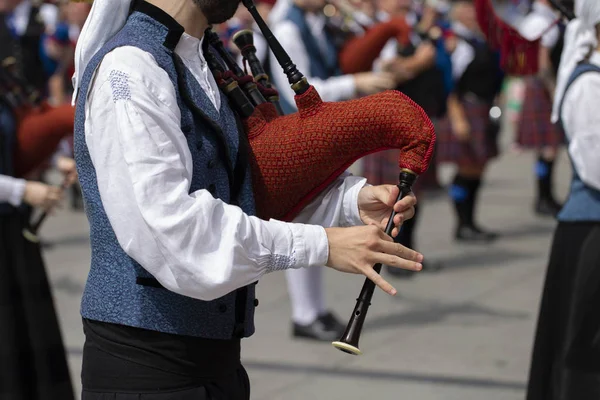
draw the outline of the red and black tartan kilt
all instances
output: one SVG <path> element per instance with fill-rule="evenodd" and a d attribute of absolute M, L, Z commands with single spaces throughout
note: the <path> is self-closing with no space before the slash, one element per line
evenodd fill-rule
<path fill-rule="evenodd" d="M 550 147 L 557 148 L 564 143 L 564 133 L 560 126 L 551 122 L 552 100 L 540 78 L 536 77 L 528 77 L 525 82 L 525 90 L 522 109 L 517 128 L 517 144 L 523 148 L 534 149 L 539 149 L 545 147 Z"/>
<path fill-rule="evenodd" d="M 446 116 L 439 124 L 436 130 L 438 149 L 437 160 L 441 163 L 452 163 L 461 166 L 482 166 L 498 155 L 498 151 L 497 138 L 489 132 L 490 124 L 490 109 L 492 104 L 471 99 L 462 101 L 466 116 L 471 128 L 471 136 L 469 140 L 464 142 L 458 140 L 454 134 L 449 118 Z"/>
<path fill-rule="evenodd" d="M 25 240 L 22 233 L 26 216 L 16 211 L 7 215 L 0 215 L 0 399 L 21 400 L 73 400 L 74 396 L 61 333 L 39 245 L 31 243 Z"/>

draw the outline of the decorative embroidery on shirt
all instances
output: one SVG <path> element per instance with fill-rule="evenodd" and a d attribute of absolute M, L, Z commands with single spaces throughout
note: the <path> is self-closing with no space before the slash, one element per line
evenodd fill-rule
<path fill-rule="evenodd" d="M 297 262 L 296 258 L 294 257 L 295 251 L 294 254 L 290 257 L 282 255 L 271 255 L 271 259 L 269 265 L 267 269 L 268 273 L 276 271 L 286 270 L 292 268 Z"/>
<path fill-rule="evenodd" d="M 121 71 L 115 70 L 111 70 L 109 77 L 113 97 L 113 101 L 116 102 L 119 100 L 131 100 L 131 94 L 128 82 L 129 75 Z"/>

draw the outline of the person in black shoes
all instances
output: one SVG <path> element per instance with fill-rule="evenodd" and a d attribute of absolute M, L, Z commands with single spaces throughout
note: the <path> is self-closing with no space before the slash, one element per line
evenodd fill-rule
<path fill-rule="evenodd" d="M 525 91 L 523 101 L 523 106 L 517 127 L 517 144 L 520 148 L 535 150 L 537 159 L 534 165 L 534 172 L 536 180 L 536 198 L 534 204 L 534 210 L 536 214 L 544 216 L 555 216 L 560 210 L 562 206 L 556 199 L 553 192 L 553 181 L 555 161 L 559 150 L 564 145 L 564 132 L 560 126 L 551 122 L 552 103 L 556 84 L 556 73 L 558 69 L 564 34 L 564 28 L 557 13 L 551 6 L 548 0 L 535 0 L 532 5 L 532 10 L 519 25 L 519 33 L 524 37 L 530 40 L 540 40 L 539 59 L 539 73 L 525 77 Z"/>
<path fill-rule="evenodd" d="M 489 160 L 495 157 L 498 153 L 496 137 L 498 127 L 491 120 L 490 111 L 501 88 L 502 78 L 498 57 L 487 45 L 485 40 L 479 30 L 474 7 L 471 0 L 459 0 L 454 2 L 452 13 L 452 29 L 458 41 L 452 55 L 452 67 L 455 80 L 455 88 L 448 100 L 448 115 L 440 124 L 437 131 L 439 147 L 439 161 L 455 163 L 457 171 L 449 191 L 455 207 L 458 222 L 454 238 L 460 241 L 477 242 L 488 242 L 496 239 L 497 234 L 486 231 L 478 226 L 475 220 L 475 211 L 484 173 Z"/>

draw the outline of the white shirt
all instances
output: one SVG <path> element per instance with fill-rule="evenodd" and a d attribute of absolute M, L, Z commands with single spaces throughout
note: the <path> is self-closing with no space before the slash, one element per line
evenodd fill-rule
<path fill-rule="evenodd" d="M 552 9 L 546 5 L 535 2 L 533 5 L 532 10 L 521 22 L 518 27 L 519 33 L 526 39 L 532 41 L 539 39 L 541 35 L 541 45 L 547 48 L 551 48 L 555 46 L 560 37 L 560 29 L 555 25 L 558 18 Z"/>
<path fill-rule="evenodd" d="M 17 34 L 20 36 L 24 34 L 28 26 L 32 7 L 31 1 L 27 0 L 20 3 L 13 11 L 13 24 Z M 58 9 L 55 5 L 49 4 L 42 4 L 39 9 L 39 15 L 45 27 L 51 29 L 58 23 Z"/>
<path fill-rule="evenodd" d="M 324 80 L 310 76 L 310 59 L 298 29 L 295 24 L 288 20 L 284 20 L 274 26 L 273 32 L 283 47 L 293 60 L 299 70 L 316 89 L 323 101 L 329 102 L 347 100 L 355 97 L 356 89 L 353 75 L 343 75 L 329 78 Z M 295 106 L 294 93 L 283 70 L 272 53 L 270 55 L 271 79 L 280 94 L 288 103 Z M 306 20 L 322 52 L 327 52 L 324 34 L 325 16 L 306 13 Z"/>
<path fill-rule="evenodd" d="M 16 207 L 21 204 L 25 189 L 26 181 L 22 179 L 19 179 L 4 175 L 0 175 L 0 202 L 7 202 Z"/>
<path fill-rule="evenodd" d="M 590 72 L 582 75 L 575 81 L 565 93 L 563 106 L 561 115 L 566 134 L 569 140 L 568 151 L 577 172 L 583 182 L 596 190 L 600 190 L 600 114 L 597 106 L 600 101 L 600 73 Z M 590 59 L 590 63 L 600 66 L 600 53 L 594 52 Z"/>
<path fill-rule="evenodd" d="M 464 24 L 457 22 L 452 22 L 452 30 L 461 37 L 457 41 L 456 47 L 451 55 L 452 75 L 454 80 L 459 80 L 462 76 L 475 57 L 475 48 L 464 39 L 471 39 L 475 34 L 467 28 Z"/>
<path fill-rule="evenodd" d="M 365 183 L 364 178 L 345 176 L 337 180 L 292 223 L 266 221 L 244 214 L 241 209 L 214 198 L 207 190 L 201 190 L 188 194 L 192 177 L 192 158 L 180 124 L 181 115 L 178 107 L 174 88 L 166 72 L 159 67 L 152 55 L 134 47 L 121 47 L 108 54 L 98 68 L 86 104 L 85 140 L 96 172 L 99 191 L 107 215 L 118 240 L 125 252 L 134 259 L 168 289 L 179 294 L 203 300 L 216 299 L 238 288 L 256 281 L 264 274 L 276 270 L 324 265 L 328 259 L 328 241 L 323 226 L 344 226 L 361 224 L 357 204 L 358 193 Z M 220 98 L 214 79 L 207 69 L 201 50 L 201 41 L 185 34 L 176 49 L 186 65 L 211 97 L 216 108 Z"/>

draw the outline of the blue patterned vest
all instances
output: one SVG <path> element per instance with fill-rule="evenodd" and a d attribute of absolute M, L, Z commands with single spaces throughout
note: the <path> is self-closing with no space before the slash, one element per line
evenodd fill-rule
<path fill-rule="evenodd" d="M 586 221 L 587 222 L 600 222 L 600 191 L 594 189 L 585 184 L 581 179 L 573 165 L 573 176 L 569 196 L 558 216 L 558 220 L 564 222 Z M 565 89 L 565 93 L 575 80 L 585 73 L 593 72 L 600 73 L 600 68 L 592 64 L 582 63 L 577 66 L 570 78 Z M 559 115 L 561 115 L 564 101 L 564 95 L 559 110 Z"/>
<path fill-rule="evenodd" d="M 82 301 L 81 313 L 84 318 L 167 333 L 214 339 L 226 339 L 251 336 L 254 331 L 255 284 L 239 289 L 217 300 L 206 302 L 179 295 L 165 289 L 144 269 L 121 248 L 105 212 L 98 189 L 96 174 L 85 142 L 85 105 L 89 87 L 95 71 L 105 55 L 117 47 L 133 46 L 152 54 L 159 66 L 167 72 L 175 89 L 181 114 L 181 128 L 186 138 L 193 161 L 193 175 L 189 193 L 206 188 L 217 198 L 231 204 L 237 204 L 246 214 L 255 215 L 255 208 L 248 168 L 238 168 L 238 157 L 246 152 L 245 139 L 238 129 L 236 117 L 230 108 L 225 95 L 221 93 L 222 105 L 218 113 L 191 73 L 173 52 L 184 31 L 177 22 L 157 7 L 145 2 L 138 2 L 123 29 L 94 56 L 84 72 L 77 101 L 75 125 L 75 154 L 87 217 L 90 225 L 91 253 L 91 267 Z M 127 89 L 127 76 L 117 73 L 113 77 L 114 88 Z M 126 95 L 126 91 L 115 95 Z"/>

